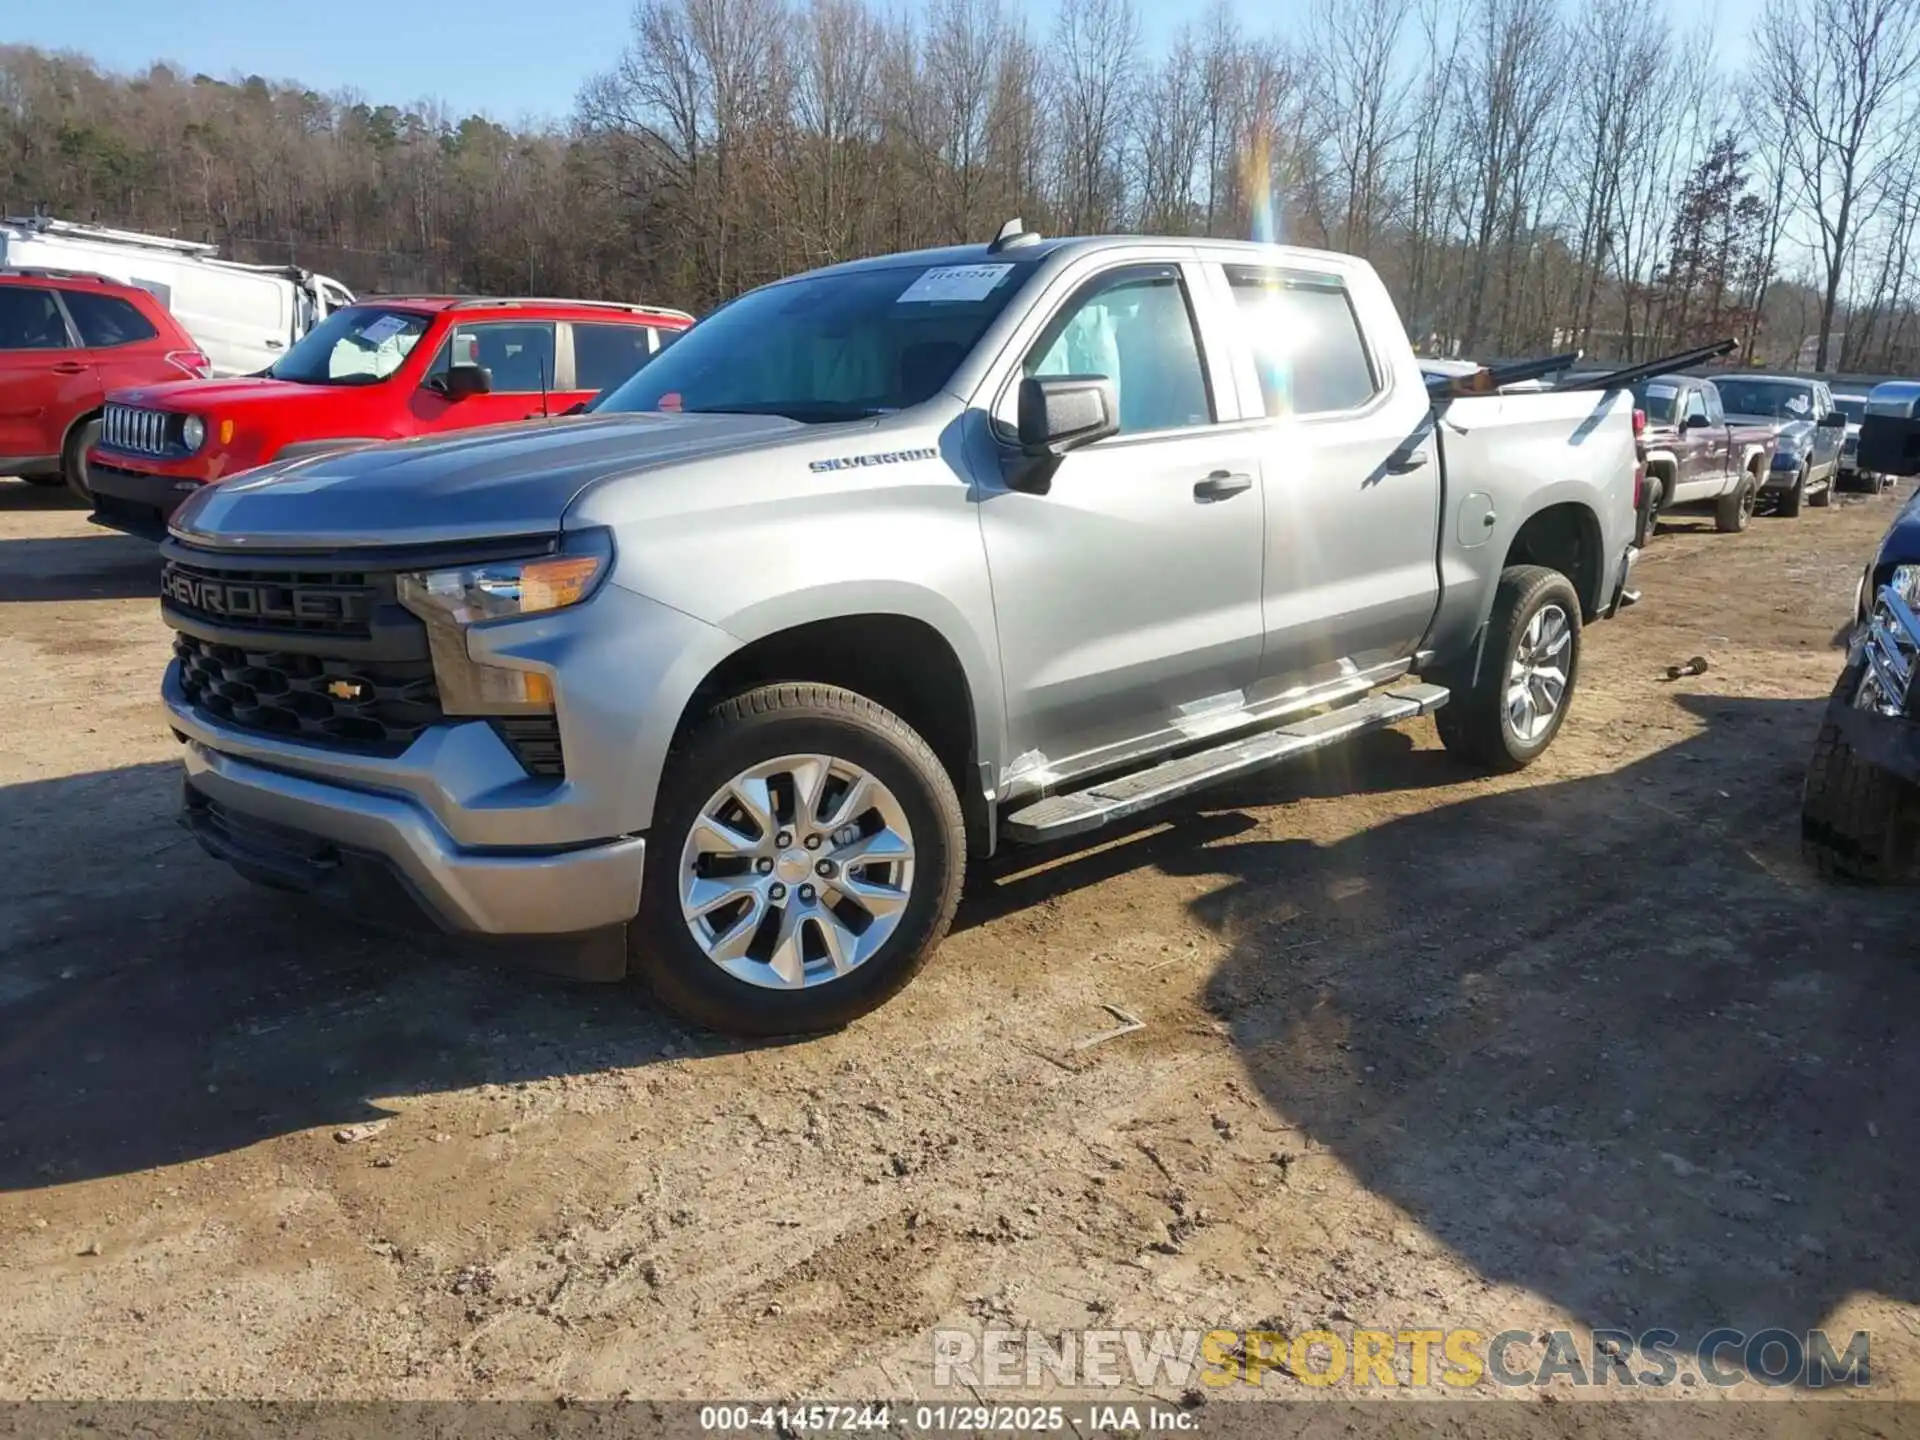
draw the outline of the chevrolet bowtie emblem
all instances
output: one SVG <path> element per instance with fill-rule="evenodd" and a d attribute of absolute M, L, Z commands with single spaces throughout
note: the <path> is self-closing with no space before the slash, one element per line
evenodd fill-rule
<path fill-rule="evenodd" d="M 326 686 L 327 693 L 341 701 L 355 701 L 365 698 L 369 688 L 364 682 L 348 679 L 336 679 Z"/>

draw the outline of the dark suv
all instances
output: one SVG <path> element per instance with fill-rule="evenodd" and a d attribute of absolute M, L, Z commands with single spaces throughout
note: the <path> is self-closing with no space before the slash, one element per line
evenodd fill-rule
<path fill-rule="evenodd" d="M 98 437 L 105 395 L 109 390 L 210 375 L 210 362 L 155 296 L 144 290 L 88 273 L 35 269 L 0 269 L 0 432 L 0 475 L 13 474 L 34 484 L 53 485 L 64 479 L 81 499 L 90 499 L 85 453 Z"/>

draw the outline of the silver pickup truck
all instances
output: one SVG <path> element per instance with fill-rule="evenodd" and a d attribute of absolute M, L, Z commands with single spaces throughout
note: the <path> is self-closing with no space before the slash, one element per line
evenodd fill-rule
<path fill-rule="evenodd" d="M 186 751 L 185 820 L 207 849 L 253 879 L 478 936 L 545 937 L 575 974 L 637 974 L 682 1014 L 738 1034 L 802 1033 L 846 1022 L 898 992 L 941 941 L 970 863 L 1002 847 L 1086 835 L 1217 781 L 1431 711 L 1447 747 L 1479 767 L 1514 770 L 1541 754 L 1565 718 L 1577 683 L 1582 627 L 1629 600 L 1638 467 L 1627 391 L 1431 398 L 1392 302 L 1369 266 L 1346 256 L 1243 243 L 1133 238 L 1045 240 L 1011 226 L 992 245 L 864 259 L 769 284 L 720 307 L 585 414 L 281 463 L 203 491 L 176 513 L 164 552 L 163 612 L 178 635 L 164 700 Z"/>

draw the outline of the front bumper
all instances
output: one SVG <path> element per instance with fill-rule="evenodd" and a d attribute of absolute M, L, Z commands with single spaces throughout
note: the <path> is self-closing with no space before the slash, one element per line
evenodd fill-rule
<path fill-rule="evenodd" d="M 1858 681 L 1840 686 L 1830 701 L 1827 717 L 1850 748 L 1864 761 L 1910 781 L 1920 782 L 1920 721 L 1915 720 L 1914 682 L 1920 675 L 1920 619 L 1892 587 L 1883 584 L 1875 597 L 1871 613 L 1855 632 L 1847 673 Z"/>
<path fill-rule="evenodd" d="M 1777 465 L 1770 466 L 1761 483 L 1761 493 L 1777 493 L 1790 491 L 1795 488 L 1801 474 L 1804 462 L 1796 458 L 1790 466 L 1782 468 Z"/>
<path fill-rule="evenodd" d="M 156 541 L 166 539 L 167 520 L 185 501 L 208 481 L 189 475 L 131 468 L 95 451 L 89 456 L 88 481 L 95 502 L 90 522 L 117 531 Z"/>
<path fill-rule="evenodd" d="M 180 691 L 176 666 L 169 669 L 163 692 L 171 725 L 186 744 L 186 824 L 205 848 L 252 879 L 340 903 L 367 920 L 387 920 L 409 900 L 439 929 L 458 934 L 504 937 L 577 937 L 626 925 L 637 914 L 645 855 L 645 838 L 632 834 L 588 843 L 534 847 L 474 846 L 457 843 L 428 800 L 446 803 L 449 786 L 465 783 L 475 767 L 492 763 L 482 747 L 498 744 L 485 724 L 451 727 L 423 766 L 384 761 L 391 784 L 354 784 L 297 772 L 276 760 L 275 750 L 297 760 L 299 749 L 223 730 L 189 705 Z"/>

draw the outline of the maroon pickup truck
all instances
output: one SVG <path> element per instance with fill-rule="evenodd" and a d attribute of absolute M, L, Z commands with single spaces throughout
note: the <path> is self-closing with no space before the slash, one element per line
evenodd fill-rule
<path fill-rule="evenodd" d="M 1664 374 L 1633 386 L 1637 407 L 1644 412 L 1649 521 L 1647 532 L 1650 537 L 1657 517 L 1683 509 L 1712 511 L 1718 531 L 1735 533 L 1746 529 L 1769 471 L 1775 440 L 1771 426 L 1728 422 L 1719 391 L 1710 379 Z"/>

